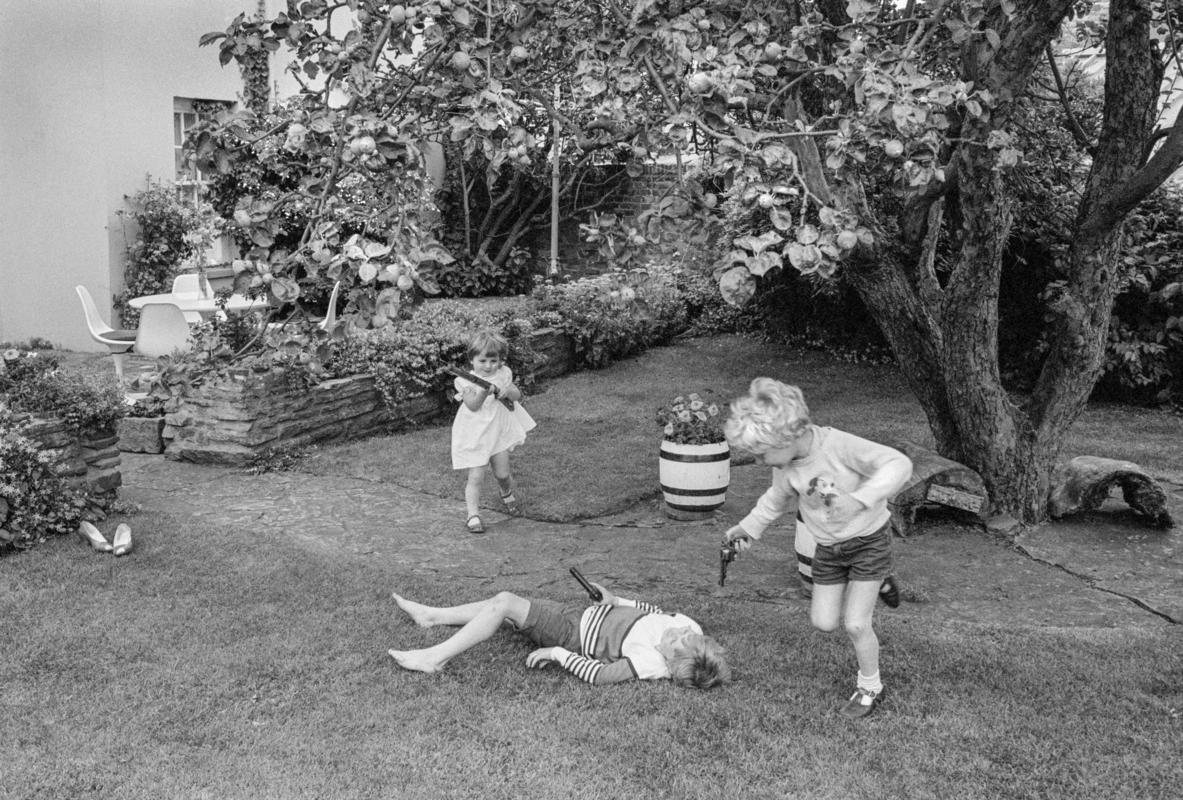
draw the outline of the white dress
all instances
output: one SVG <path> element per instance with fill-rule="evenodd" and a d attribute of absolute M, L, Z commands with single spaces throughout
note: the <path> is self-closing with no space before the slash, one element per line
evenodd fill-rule
<path fill-rule="evenodd" d="M 478 410 L 472 411 L 462 400 L 465 388 L 480 388 L 458 376 L 454 381 L 455 397 L 460 403 L 452 428 L 452 460 L 454 469 L 465 469 L 487 465 L 492 455 L 512 449 L 526 440 L 526 434 L 537 425 L 519 402 L 515 402 L 513 411 L 509 410 L 501 401 L 490 394 Z M 488 380 L 503 390 L 513 382 L 513 372 L 503 364 Z"/>

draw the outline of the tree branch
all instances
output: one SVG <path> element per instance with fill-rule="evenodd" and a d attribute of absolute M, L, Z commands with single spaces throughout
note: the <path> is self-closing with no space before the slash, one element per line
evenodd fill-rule
<path fill-rule="evenodd" d="M 1086 133 L 1083 129 L 1071 107 L 1068 98 L 1065 85 L 1061 76 L 1051 44 L 1049 43 L 1045 49 L 1047 60 L 1055 83 L 1056 91 L 1069 123 L 1070 130 L 1078 145 L 1091 154 L 1093 153 L 1093 149 Z"/>
<path fill-rule="evenodd" d="M 1117 223 L 1160 185 L 1183 164 L 1183 124 L 1177 123 L 1167 130 L 1165 140 L 1149 160 L 1118 188 L 1099 202 L 1078 229 L 1080 234 L 1085 235 L 1104 230 Z"/>

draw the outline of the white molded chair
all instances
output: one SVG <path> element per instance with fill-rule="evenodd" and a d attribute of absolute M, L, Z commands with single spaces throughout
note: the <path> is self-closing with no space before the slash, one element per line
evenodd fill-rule
<path fill-rule="evenodd" d="M 142 307 L 140 322 L 135 341 L 135 352 L 141 355 L 152 357 L 169 355 L 177 351 L 186 352 L 192 350 L 189 324 L 184 314 L 178 306 L 170 303 L 148 303 Z"/>
<path fill-rule="evenodd" d="M 87 324 L 92 339 L 108 347 L 113 359 L 117 378 L 122 381 L 126 354 L 133 349 L 137 336 L 137 331 L 114 329 L 103 320 L 89 291 L 82 285 L 76 285 L 76 291 L 82 303 Z"/>
<path fill-rule="evenodd" d="M 171 291 L 174 295 L 190 297 L 212 296 L 208 283 L 203 280 L 203 276 L 197 273 L 185 273 L 177 275 L 174 279 Z"/>
<path fill-rule="evenodd" d="M 340 280 L 335 284 L 329 299 L 326 315 L 318 324 L 319 329 L 331 332 L 337 321 L 336 307 L 338 300 L 340 285 Z"/>
<path fill-rule="evenodd" d="M 213 291 L 203 276 L 197 273 L 186 273 L 175 276 L 172 286 L 171 294 L 179 298 L 198 298 L 213 297 Z M 195 311 L 185 311 L 184 315 L 189 324 L 199 324 L 204 321 L 202 315 Z"/>

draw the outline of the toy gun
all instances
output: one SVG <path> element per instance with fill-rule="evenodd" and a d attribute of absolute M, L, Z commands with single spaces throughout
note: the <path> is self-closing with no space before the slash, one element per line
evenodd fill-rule
<path fill-rule="evenodd" d="M 449 373 L 469 381 L 493 393 L 496 398 L 511 411 L 514 409 L 514 402 L 510 399 L 499 396 L 499 391 L 494 384 L 470 372 L 464 371 L 452 366 L 445 367 Z"/>
<path fill-rule="evenodd" d="M 571 575 L 577 580 L 588 594 L 591 599 L 596 602 L 601 602 L 603 594 L 584 577 L 577 568 L 571 566 L 570 571 Z"/>
<path fill-rule="evenodd" d="M 720 561 L 719 586 L 723 587 L 725 584 L 726 577 L 729 564 L 735 559 L 738 553 L 737 549 L 729 542 L 725 539 L 722 544 L 720 550 Z"/>

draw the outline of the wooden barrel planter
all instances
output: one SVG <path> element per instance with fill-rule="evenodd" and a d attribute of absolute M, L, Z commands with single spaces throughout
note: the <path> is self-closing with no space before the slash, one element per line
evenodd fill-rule
<path fill-rule="evenodd" d="M 663 440 L 660 448 L 659 477 L 665 503 L 665 514 L 672 518 L 682 520 L 704 519 L 724 504 L 730 476 L 730 454 L 727 442 L 704 444 L 681 444 Z"/>

